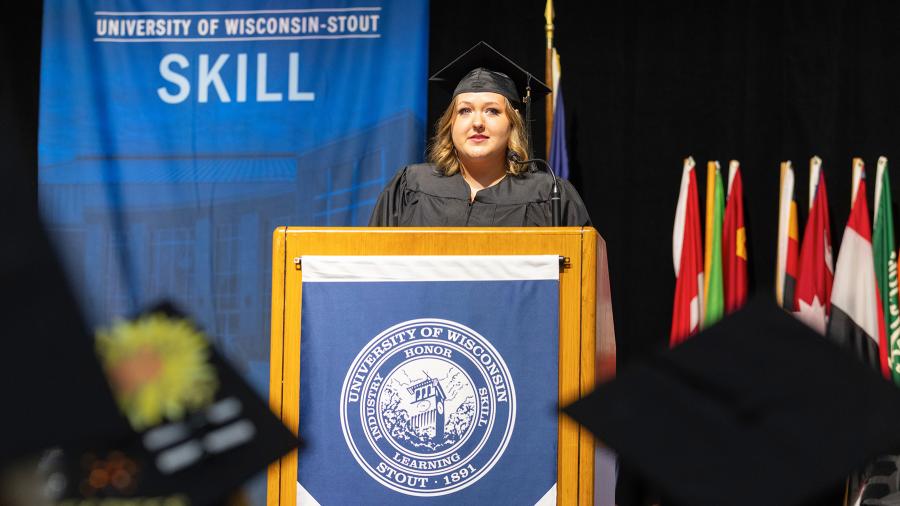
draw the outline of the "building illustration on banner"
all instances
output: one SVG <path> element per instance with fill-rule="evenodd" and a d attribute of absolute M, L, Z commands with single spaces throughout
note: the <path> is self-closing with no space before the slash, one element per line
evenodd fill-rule
<path fill-rule="evenodd" d="M 412 403 L 424 407 L 424 411 L 413 416 L 410 421 L 411 428 L 417 434 L 421 434 L 435 440 L 440 440 L 444 434 L 444 402 L 446 398 L 438 380 L 434 378 L 429 378 L 406 389 L 415 396 Z"/>
<path fill-rule="evenodd" d="M 378 194 L 395 171 L 415 157 L 404 139 L 414 138 L 423 127 L 412 113 L 396 116 L 371 128 L 302 153 L 133 156 L 85 157 L 40 169 L 40 204 L 50 233 L 66 248 L 62 253 L 74 286 L 87 293 L 86 310 L 93 321 L 111 321 L 132 311 L 132 301 L 142 305 L 165 295 L 190 311 L 261 393 L 268 389 L 268 349 L 258 343 L 267 341 L 269 320 L 272 233 L 275 227 L 289 225 L 344 226 L 365 225 Z M 131 301 L 133 292 L 140 300 Z"/>
<path fill-rule="evenodd" d="M 476 393 L 469 376 L 450 361 L 421 357 L 392 371 L 386 379 L 378 404 L 387 435 L 404 450 L 416 453 L 436 452 L 453 446 L 465 439 L 476 420 Z M 441 386 L 442 382 L 448 386 L 448 395 Z M 443 353 L 447 353 L 448 349 L 438 348 Z"/>

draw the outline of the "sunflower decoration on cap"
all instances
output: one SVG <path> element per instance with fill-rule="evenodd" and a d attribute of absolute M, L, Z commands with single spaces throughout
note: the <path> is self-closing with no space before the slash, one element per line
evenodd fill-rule
<path fill-rule="evenodd" d="M 152 313 L 130 321 L 119 321 L 109 328 L 99 329 L 96 338 L 96 346 L 116 399 L 134 429 L 140 431 L 158 424 L 164 420 L 177 421 L 190 412 L 201 408 L 213 402 L 219 384 L 215 368 L 210 362 L 209 344 L 202 333 L 188 320 L 159 313 Z"/>

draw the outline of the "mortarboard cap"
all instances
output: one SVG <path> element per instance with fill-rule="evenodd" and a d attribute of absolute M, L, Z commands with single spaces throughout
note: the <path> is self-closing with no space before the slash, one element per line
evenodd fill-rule
<path fill-rule="evenodd" d="M 164 502 L 196 505 L 219 504 L 246 480 L 288 451 L 298 446 L 299 440 L 280 421 L 242 378 L 208 342 L 200 329 L 169 303 L 161 303 L 133 320 L 120 322 L 98 333 L 98 348 L 117 399 L 135 430 L 130 437 L 66 447 L 57 465 L 67 478 L 61 504 L 78 504 L 84 498 L 152 498 Z M 121 504 L 113 500 L 108 504 Z"/>
<path fill-rule="evenodd" d="M 618 452 L 620 457 L 661 489 L 669 504 L 696 505 L 719 504 L 744 505 L 777 504 L 791 505 L 810 500 L 840 484 L 846 476 L 882 454 L 894 452 L 900 447 L 900 391 L 853 357 L 766 300 L 756 299 L 739 311 L 672 350 L 661 351 L 620 370 L 616 378 L 564 410 L 590 430 L 601 441 Z"/>
<path fill-rule="evenodd" d="M 481 41 L 433 75 L 429 80 L 438 84 L 452 94 L 453 98 L 460 93 L 471 92 L 494 92 L 502 95 L 518 106 L 523 103 L 529 86 L 532 98 L 540 98 L 551 91 L 545 84 L 485 42 Z"/>

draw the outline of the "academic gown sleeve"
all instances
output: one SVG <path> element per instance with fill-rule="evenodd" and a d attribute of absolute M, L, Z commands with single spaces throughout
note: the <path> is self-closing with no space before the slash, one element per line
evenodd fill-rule
<path fill-rule="evenodd" d="M 405 167 L 399 171 L 386 186 L 381 193 L 370 217 L 369 226 L 399 226 L 399 217 L 402 209 L 404 196 L 407 183 L 406 179 L 408 167 Z"/>

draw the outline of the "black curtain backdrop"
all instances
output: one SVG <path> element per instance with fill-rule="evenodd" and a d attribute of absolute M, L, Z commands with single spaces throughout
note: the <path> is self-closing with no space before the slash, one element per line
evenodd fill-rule
<path fill-rule="evenodd" d="M 743 178 L 752 292 L 773 294 L 780 160 L 794 162 L 801 233 L 807 218 L 809 159 L 816 154 L 824 160 L 835 258 L 849 212 L 852 156 L 866 160 L 869 206 L 872 210 L 877 156 L 883 155 L 894 161 L 892 194 L 899 195 L 900 163 L 900 4 L 893 2 L 751 2 L 726 0 L 669 2 L 618 1 L 595 3 L 556 1 L 555 44 L 560 53 L 572 181 L 586 201 L 594 223 L 607 242 L 620 367 L 655 347 L 667 346 L 674 290 L 672 231 L 683 159 L 691 154 L 697 162 L 702 214 L 704 210 L 706 161 L 719 159 L 726 177 L 729 159 L 740 160 Z M 432 2 L 430 67 L 433 71 L 482 38 L 540 77 L 544 74 L 544 1 L 483 1 Z M 626 470 L 619 488 L 620 504 L 644 504 L 647 490 Z M 433 124 L 448 98 L 432 88 L 429 101 L 429 124 Z M 538 107 L 535 139 L 543 139 L 543 107 Z M 543 141 L 535 151 L 544 155 Z"/>

